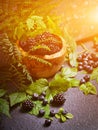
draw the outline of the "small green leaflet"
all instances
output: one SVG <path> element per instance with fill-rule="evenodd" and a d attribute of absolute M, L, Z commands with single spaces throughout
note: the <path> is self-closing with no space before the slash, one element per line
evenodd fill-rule
<path fill-rule="evenodd" d="M 20 39 L 24 34 L 25 36 L 26 31 L 26 27 L 25 27 L 24 23 L 20 22 L 16 28 L 15 27 L 14 36 L 13 35 L 14 39 Z"/>
<path fill-rule="evenodd" d="M 0 98 L 0 113 L 2 113 L 9 117 L 10 117 L 9 110 L 9 103 L 4 99 Z"/>
<path fill-rule="evenodd" d="M 64 110 L 63 108 L 60 108 L 58 113 L 56 114 L 55 115 L 56 118 L 61 120 L 62 122 L 66 122 L 68 118 L 69 119 L 72 119 L 73 117 L 74 116 L 70 113 L 63 114 Z"/>
<path fill-rule="evenodd" d="M 72 119 L 73 118 L 73 114 L 69 113 L 67 113 L 66 116 L 67 119 Z"/>
<path fill-rule="evenodd" d="M 11 107 L 18 103 L 20 103 L 26 99 L 26 93 L 24 92 L 15 92 L 17 93 L 13 93 L 9 95 L 10 103 L 10 105 Z"/>
<path fill-rule="evenodd" d="M 67 120 L 66 116 L 62 115 L 61 114 L 60 118 L 62 122 L 65 122 Z"/>
<path fill-rule="evenodd" d="M 33 15 L 29 17 L 26 21 L 27 26 L 28 30 L 33 30 L 34 32 L 34 29 L 46 29 L 46 26 L 43 20 L 43 17 L 37 16 L 33 16 Z"/>
<path fill-rule="evenodd" d="M 32 30 L 30 29 L 34 30 L 34 20 L 33 20 L 29 18 L 28 18 L 26 22 L 28 29 L 28 30 Z"/>
<path fill-rule="evenodd" d="M 91 80 L 96 80 L 98 84 L 98 68 L 95 68 L 90 76 Z"/>
<path fill-rule="evenodd" d="M 54 115 L 56 116 L 55 117 L 58 119 L 60 119 L 60 114 L 58 113 Z"/>
<path fill-rule="evenodd" d="M 6 94 L 6 90 L 2 89 L 0 89 L 0 97 L 4 96 Z"/>
<path fill-rule="evenodd" d="M 91 94 L 95 94 L 96 96 L 97 92 L 96 87 L 90 82 L 86 82 L 88 83 L 83 84 L 78 88 L 82 91 L 84 91 L 82 92 L 86 95 Z"/>
<path fill-rule="evenodd" d="M 65 67 L 67 68 L 62 68 L 61 73 L 62 76 L 67 77 L 75 77 L 77 74 L 77 68 L 73 68 Z"/>
<path fill-rule="evenodd" d="M 42 78 L 35 81 L 35 82 L 30 85 L 26 91 L 28 94 L 32 95 L 34 93 L 38 93 L 39 94 L 43 92 L 44 91 L 46 91 L 48 87 L 48 83 L 47 79 Z"/>

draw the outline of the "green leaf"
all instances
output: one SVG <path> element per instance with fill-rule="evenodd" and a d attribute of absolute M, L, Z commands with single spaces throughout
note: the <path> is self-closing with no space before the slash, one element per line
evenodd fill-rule
<path fill-rule="evenodd" d="M 34 107 L 29 113 L 37 116 L 39 112 L 39 111 L 42 107 L 42 102 L 40 101 L 34 101 L 33 104 L 34 102 Z"/>
<path fill-rule="evenodd" d="M 60 108 L 59 111 L 59 113 L 62 113 L 64 110 L 64 108 Z"/>
<path fill-rule="evenodd" d="M 0 89 L 0 97 L 4 96 L 6 92 L 6 90 L 2 89 Z"/>
<path fill-rule="evenodd" d="M 67 77 L 75 77 L 77 74 L 77 68 L 73 68 L 65 67 L 67 68 L 62 68 L 61 73 L 62 76 Z"/>
<path fill-rule="evenodd" d="M 78 79 L 74 78 L 70 78 L 70 82 L 72 87 L 78 87 L 80 82 Z"/>
<path fill-rule="evenodd" d="M 29 113 L 37 116 L 39 114 L 39 110 L 41 110 L 41 109 L 45 111 L 45 115 L 42 117 L 46 118 L 50 118 L 51 119 L 50 115 L 49 117 L 50 111 L 50 105 L 48 104 L 45 106 L 42 105 L 42 101 L 33 101 L 34 105 L 34 107 Z"/>
<path fill-rule="evenodd" d="M 10 103 L 11 107 L 18 103 L 20 103 L 26 99 L 26 93 L 22 92 L 15 92 L 17 93 L 13 93 L 9 95 Z"/>
<path fill-rule="evenodd" d="M 54 115 L 56 116 L 55 117 L 58 119 L 60 119 L 60 114 L 58 113 Z"/>
<path fill-rule="evenodd" d="M 91 75 L 90 76 L 91 81 L 92 80 L 96 80 L 98 84 L 98 68 L 94 68 L 94 69 Z"/>
<path fill-rule="evenodd" d="M 50 105 L 48 104 L 45 106 L 43 106 L 43 111 L 44 109 L 45 113 L 44 117 L 46 118 L 50 118 L 50 114 L 49 116 L 50 112 Z"/>
<path fill-rule="evenodd" d="M 78 63 L 77 62 L 77 54 L 75 50 L 73 53 L 72 51 L 69 55 L 69 62 L 72 67 L 77 67 Z"/>
<path fill-rule="evenodd" d="M 33 29 L 34 31 L 34 20 L 30 19 L 29 17 L 26 22 L 27 24 L 28 30 L 29 30 Z"/>
<path fill-rule="evenodd" d="M 4 99 L 0 98 L 0 113 L 2 113 L 8 116 L 9 117 L 10 117 L 9 110 L 9 103 Z"/>
<path fill-rule="evenodd" d="M 20 39 L 24 34 L 25 36 L 26 30 L 25 31 L 26 27 L 25 27 L 24 23 L 20 22 L 16 28 L 15 27 L 14 35 L 14 39 Z"/>
<path fill-rule="evenodd" d="M 65 122 L 67 120 L 65 116 L 63 115 L 62 114 L 60 118 L 62 122 Z"/>
<path fill-rule="evenodd" d="M 54 95 L 53 96 L 49 88 L 46 90 L 46 97 L 45 97 L 48 101 L 49 102 L 52 100 Z"/>
<path fill-rule="evenodd" d="M 69 113 L 67 113 L 66 116 L 66 118 L 71 119 L 73 118 L 73 114 Z"/>
<path fill-rule="evenodd" d="M 82 92 L 86 95 L 91 94 L 95 94 L 96 96 L 97 92 L 96 88 L 92 83 L 88 82 L 84 84 L 83 84 L 78 88 L 82 91 L 84 91 Z"/>
<path fill-rule="evenodd" d="M 60 75 L 61 74 L 56 74 L 54 78 L 49 82 L 49 87 L 52 93 L 56 93 L 54 94 L 67 91 L 69 87 L 70 89 L 71 85 L 71 84 L 68 78 L 65 78 Z"/>
<path fill-rule="evenodd" d="M 46 91 L 48 87 L 48 83 L 47 79 L 42 78 L 35 81 L 35 82 L 30 85 L 26 91 L 27 93 L 31 95 L 31 94 L 36 93 L 40 94 L 41 93 L 44 91 Z"/>

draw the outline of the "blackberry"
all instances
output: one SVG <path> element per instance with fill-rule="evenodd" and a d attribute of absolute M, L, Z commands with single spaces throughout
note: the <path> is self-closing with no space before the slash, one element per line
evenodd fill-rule
<path fill-rule="evenodd" d="M 28 111 L 32 110 L 32 109 L 34 105 L 31 100 L 28 100 L 28 99 L 22 103 L 22 110 L 24 111 Z"/>
<path fill-rule="evenodd" d="M 53 99 L 52 104 L 58 106 L 63 105 L 66 99 L 65 98 L 63 94 L 61 93 L 62 94 L 58 94 L 53 97 Z"/>
<path fill-rule="evenodd" d="M 47 127 L 50 126 L 52 121 L 50 119 L 46 119 L 44 125 L 45 126 Z"/>

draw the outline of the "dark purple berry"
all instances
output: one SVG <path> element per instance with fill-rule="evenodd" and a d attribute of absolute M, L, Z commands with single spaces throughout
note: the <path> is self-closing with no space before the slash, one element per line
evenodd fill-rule
<path fill-rule="evenodd" d="M 36 93 L 34 93 L 32 97 L 33 100 L 38 100 L 39 95 Z"/>
<path fill-rule="evenodd" d="M 40 117 L 44 116 L 45 112 L 42 108 L 40 111 L 39 109 L 39 115 Z"/>
<path fill-rule="evenodd" d="M 41 95 L 43 95 L 45 97 L 46 96 L 46 92 L 42 92 Z"/>
<path fill-rule="evenodd" d="M 78 66 L 78 71 L 79 71 L 83 70 L 83 66 Z"/>
<path fill-rule="evenodd" d="M 80 80 L 80 85 L 83 84 L 87 83 L 86 82 L 84 78 Z"/>
<path fill-rule="evenodd" d="M 38 99 L 41 101 L 43 101 L 45 97 L 42 95 L 40 95 Z"/>
<path fill-rule="evenodd" d="M 51 120 L 50 119 L 46 119 L 44 125 L 45 126 L 47 127 L 51 125 Z"/>
<path fill-rule="evenodd" d="M 85 60 L 81 63 L 84 65 L 88 65 L 88 61 Z"/>
<path fill-rule="evenodd" d="M 86 52 L 82 54 L 82 58 L 86 58 L 88 54 L 87 52 Z"/>
<path fill-rule="evenodd" d="M 94 63 L 93 66 L 94 68 L 98 67 L 98 61 Z"/>
<path fill-rule="evenodd" d="M 23 102 L 22 105 L 22 110 L 24 111 L 28 111 L 33 110 L 31 109 L 35 106 L 34 105 L 31 100 L 27 100 Z"/>
<path fill-rule="evenodd" d="M 92 73 L 93 69 L 93 67 L 91 65 L 87 70 L 88 73 Z"/>
<path fill-rule="evenodd" d="M 65 109 L 62 113 L 64 115 L 66 115 L 68 113 Z"/>
<path fill-rule="evenodd" d="M 96 56 L 92 59 L 95 61 L 98 61 L 98 56 Z"/>
<path fill-rule="evenodd" d="M 83 64 L 84 63 L 80 62 L 79 61 L 78 66 L 82 66 Z"/>
<path fill-rule="evenodd" d="M 93 65 L 94 63 L 94 61 L 93 60 L 89 60 L 88 63 L 88 65 Z"/>
<path fill-rule="evenodd" d="M 44 106 L 48 104 L 48 100 L 44 99 L 42 105 Z"/>
<path fill-rule="evenodd" d="M 82 55 L 79 55 L 77 59 L 78 62 L 82 62 Z"/>
<path fill-rule="evenodd" d="M 84 61 L 88 61 L 88 58 L 83 58 L 82 63 Z"/>
<path fill-rule="evenodd" d="M 90 80 L 90 76 L 88 75 L 86 75 L 82 78 L 84 78 L 86 82 Z"/>
<path fill-rule="evenodd" d="M 50 114 L 51 117 L 55 116 L 56 113 L 55 110 L 51 110 L 50 113 Z"/>

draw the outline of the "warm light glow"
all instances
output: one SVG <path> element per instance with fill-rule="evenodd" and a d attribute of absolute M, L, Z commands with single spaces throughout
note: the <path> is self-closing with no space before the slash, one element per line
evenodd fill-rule
<path fill-rule="evenodd" d="M 92 10 L 91 11 L 89 14 L 89 18 L 91 22 L 98 23 L 98 8 L 96 8 Z"/>

